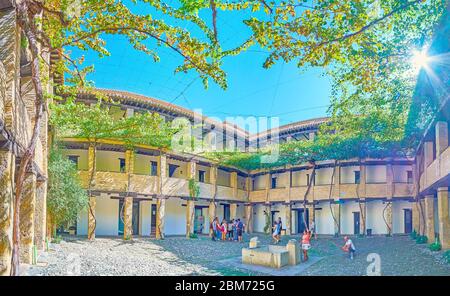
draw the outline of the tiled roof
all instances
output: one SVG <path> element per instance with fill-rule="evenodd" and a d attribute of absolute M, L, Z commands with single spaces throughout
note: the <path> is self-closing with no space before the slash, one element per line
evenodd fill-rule
<path fill-rule="evenodd" d="M 193 111 L 165 101 L 142 95 L 126 91 L 107 89 L 97 89 L 95 90 L 113 99 L 124 101 L 128 100 L 145 104 L 151 106 L 152 108 L 165 110 L 169 113 L 173 113 L 193 119 L 196 116 L 201 117 L 208 125 L 214 125 L 218 129 L 225 129 L 228 131 L 235 129 L 240 137 L 247 137 L 251 140 L 254 140 L 259 137 L 265 136 L 271 132 L 270 129 L 266 131 L 255 134 L 250 134 L 245 130 L 229 122 L 219 122 L 211 119 L 203 115 L 198 114 Z M 298 131 L 299 130 L 304 130 L 309 128 L 313 129 L 317 129 L 319 125 L 328 121 L 328 118 L 324 117 L 325 118 L 318 118 L 300 121 L 281 126 L 279 128 L 279 134 L 284 134 Z M 81 96 L 85 96 L 92 95 L 92 93 L 88 91 L 83 90 L 78 94 Z"/>

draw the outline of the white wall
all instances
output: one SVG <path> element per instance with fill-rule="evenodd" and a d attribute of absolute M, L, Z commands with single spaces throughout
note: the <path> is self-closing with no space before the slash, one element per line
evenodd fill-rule
<path fill-rule="evenodd" d="M 265 189 L 266 187 L 266 177 L 267 179 L 266 175 L 259 175 L 255 177 L 254 178 L 254 186 L 253 190 L 258 190 Z"/>
<path fill-rule="evenodd" d="M 165 217 L 165 222 L 164 231 L 165 235 L 184 235 L 186 232 L 186 207 L 181 205 L 187 203 L 181 199 L 175 198 L 170 198 L 166 200 Z"/>
<path fill-rule="evenodd" d="M 412 169 L 410 165 L 396 165 L 392 167 L 394 172 L 393 178 L 394 182 L 401 183 L 406 183 L 407 181 L 407 171 L 412 171 Z"/>
<path fill-rule="evenodd" d="M 157 162 L 158 160 L 156 156 L 152 156 L 140 154 L 135 154 L 134 163 L 134 173 L 136 174 L 149 175 L 151 174 L 151 161 L 153 161 Z"/>
<path fill-rule="evenodd" d="M 246 177 L 245 177 L 238 175 L 238 189 L 240 189 L 245 190 L 246 188 Z"/>
<path fill-rule="evenodd" d="M 271 206 L 271 211 L 279 211 L 274 214 L 274 219 L 279 219 L 277 218 L 281 217 L 283 229 L 287 228 L 286 227 L 286 206 L 282 204 L 275 204 Z"/>
<path fill-rule="evenodd" d="M 276 177 L 277 179 L 277 188 L 288 187 L 289 185 L 289 173 L 279 173 L 277 174 L 272 174 L 271 178 Z M 271 179 L 270 181 L 270 187 L 271 185 Z"/>
<path fill-rule="evenodd" d="M 119 205 L 119 200 L 113 199 L 106 195 L 96 196 L 96 205 L 95 209 L 96 223 L 96 227 L 95 234 L 99 236 L 117 236 L 118 234 Z M 77 222 L 77 235 L 87 235 L 88 229 L 88 214 L 89 208 L 80 213 Z"/>
<path fill-rule="evenodd" d="M 230 173 L 226 171 L 219 169 L 218 168 L 217 180 L 217 184 L 221 186 L 230 186 Z"/>
<path fill-rule="evenodd" d="M 205 183 L 209 183 L 210 181 L 210 167 L 203 166 L 201 165 L 197 165 L 197 170 L 196 175 L 197 173 L 196 179 L 197 181 L 199 177 L 199 173 L 198 173 L 201 169 L 201 171 L 205 171 Z"/>
<path fill-rule="evenodd" d="M 387 234 L 387 227 L 384 221 L 383 216 L 383 210 L 386 205 L 381 201 L 367 201 L 366 204 L 366 229 L 372 229 L 372 234 Z M 393 216 L 398 216 L 398 214 L 394 212 L 394 208 L 393 207 Z"/>
<path fill-rule="evenodd" d="M 79 213 L 77 221 L 77 235 L 84 235 L 84 236 L 88 234 L 87 231 L 88 225 L 88 216 L 87 214 L 89 209 L 88 208 Z"/>
<path fill-rule="evenodd" d="M 147 200 L 144 200 L 140 202 L 140 228 L 139 226 L 141 236 L 150 236 L 151 232 L 151 208 L 152 202 Z"/>
<path fill-rule="evenodd" d="M 172 177 L 174 178 L 178 178 L 185 179 L 187 178 L 187 171 L 186 173 L 187 167 L 187 163 L 185 162 L 174 159 L 167 159 L 167 167 L 166 165 L 167 176 L 169 176 L 169 164 L 177 165 L 178 167 L 175 171 Z"/>
<path fill-rule="evenodd" d="M 96 207 L 95 211 L 96 221 L 96 235 L 118 236 L 119 210 L 119 199 L 112 199 L 106 195 L 102 195 L 97 197 L 96 198 Z"/>
<path fill-rule="evenodd" d="M 311 175 L 312 171 L 313 170 L 302 170 L 298 171 L 293 171 L 292 174 L 292 186 L 295 187 L 301 186 L 305 186 L 307 185 L 307 181 L 308 179 L 307 174 Z"/>
<path fill-rule="evenodd" d="M 404 232 L 404 209 L 412 209 L 413 204 L 407 201 L 398 201 L 393 203 L 392 207 L 393 219 L 393 233 L 396 234 L 403 234 Z"/>
<path fill-rule="evenodd" d="M 68 156 L 79 156 L 78 159 L 78 169 L 81 170 L 88 170 L 88 150 L 76 149 L 63 149 L 62 152 L 63 155 Z"/>
<path fill-rule="evenodd" d="M 344 234 L 354 234 L 353 221 L 353 212 L 360 212 L 359 205 L 357 202 L 353 201 L 349 201 L 342 204 L 341 205 L 341 233 Z"/>
<path fill-rule="evenodd" d="M 254 232 L 264 232 L 265 221 L 265 217 L 263 211 L 264 211 L 266 207 L 263 205 L 258 204 L 253 207 L 253 228 Z"/>
<path fill-rule="evenodd" d="M 384 165 L 367 165 L 366 168 L 366 183 L 385 183 L 386 181 L 386 166 Z"/>
<path fill-rule="evenodd" d="M 119 158 L 125 158 L 125 153 L 121 152 L 105 151 L 97 150 L 96 155 L 96 165 L 97 171 L 118 172 L 120 172 L 120 162 Z"/>
<path fill-rule="evenodd" d="M 316 232 L 317 234 L 321 234 L 334 235 L 334 222 L 330 207 L 329 202 L 322 202 L 316 206 L 315 217 L 315 222 Z M 318 211 L 317 208 L 322 208 Z M 336 217 L 337 220 L 340 217 Z"/>
<path fill-rule="evenodd" d="M 345 167 L 341 167 L 340 174 L 340 182 L 343 184 L 354 184 L 355 182 L 355 176 L 354 172 L 356 171 L 360 171 L 360 167 L 358 166 L 343 166 Z"/>
<path fill-rule="evenodd" d="M 333 168 L 322 168 L 317 170 L 316 169 L 315 184 L 316 185 L 327 185 L 331 184 L 331 181 L 333 172 Z"/>

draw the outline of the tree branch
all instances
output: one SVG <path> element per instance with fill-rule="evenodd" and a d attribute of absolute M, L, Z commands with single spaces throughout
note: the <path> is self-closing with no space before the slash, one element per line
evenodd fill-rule
<path fill-rule="evenodd" d="M 328 44 L 342 41 L 360 34 L 382 21 L 396 13 L 422 1 L 423 0 L 415 0 L 413 1 L 398 7 L 380 18 L 377 19 L 364 26 L 357 31 L 347 34 L 337 38 L 321 42 L 315 46 L 313 47 L 317 48 Z"/>

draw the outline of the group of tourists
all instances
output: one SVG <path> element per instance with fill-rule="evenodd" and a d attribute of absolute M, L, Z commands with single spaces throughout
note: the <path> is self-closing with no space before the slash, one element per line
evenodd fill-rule
<path fill-rule="evenodd" d="M 303 261 L 307 261 L 309 257 L 308 256 L 308 252 L 311 248 L 311 238 L 316 238 L 315 231 L 315 225 L 313 221 L 309 228 L 305 229 L 301 237 L 300 241 L 303 254 Z M 281 236 L 282 224 L 281 216 L 273 223 L 273 231 L 272 236 L 274 244 L 278 244 L 281 240 Z M 341 248 L 344 252 L 348 252 L 349 258 L 353 260 L 356 249 L 351 239 L 348 236 L 344 236 L 345 245 Z"/>
<path fill-rule="evenodd" d="M 210 226 L 211 237 L 213 241 L 219 240 L 226 241 L 233 241 L 242 242 L 242 236 L 245 226 L 241 219 L 232 219 L 230 222 L 225 219 L 222 220 L 222 223 L 220 223 L 218 217 L 215 217 L 212 222 Z"/>

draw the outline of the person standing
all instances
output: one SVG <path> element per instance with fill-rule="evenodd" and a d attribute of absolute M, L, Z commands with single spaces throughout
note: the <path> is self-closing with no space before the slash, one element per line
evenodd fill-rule
<path fill-rule="evenodd" d="M 278 244 L 279 243 L 279 239 L 280 225 L 281 225 L 280 222 L 276 221 L 275 222 L 275 223 L 273 227 L 274 230 L 272 236 L 273 239 L 275 244 Z"/>
<path fill-rule="evenodd" d="M 282 223 L 281 217 L 278 218 L 279 230 L 278 235 L 277 237 L 279 242 L 281 239 L 281 232 L 283 228 Z"/>
<path fill-rule="evenodd" d="M 217 240 L 215 239 L 216 235 L 217 227 L 216 219 L 218 218 L 215 218 L 211 223 L 210 227 L 211 233 L 211 237 L 213 241 Z"/>
<path fill-rule="evenodd" d="M 218 217 L 215 217 L 216 225 L 216 229 L 215 233 L 217 240 L 221 240 L 221 226 L 219 222 Z"/>
<path fill-rule="evenodd" d="M 227 221 L 224 219 L 223 219 L 221 227 L 222 231 L 221 234 L 223 242 L 224 241 L 228 240 L 227 239 L 227 234 L 228 228 Z"/>
<path fill-rule="evenodd" d="M 238 232 L 237 230 L 238 220 L 236 219 L 233 224 L 232 226 L 233 228 L 233 239 L 234 241 L 238 241 Z"/>
<path fill-rule="evenodd" d="M 303 252 L 303 260 L 304 262 L 308 260 L 308 251 L 311 247 L 310 240 L 311 234 L 312 233 L 305 229 L 301 240 L 301 244 Z"/>
<path fill-rule="evenodd" d="M 238 220 L 237 227 L 238 237 L 238 241 L 241 242 L 242 242 L 242 237 L 243 227 L 243 223 L 239 218 Z"/>
<path fill-rule="evenodd" d="M 233 239 L 233 230 L 234 220 L 233 218 L 230 222 L 229 224 L 228 222 L 228 240 L 232 241 Z"/>

